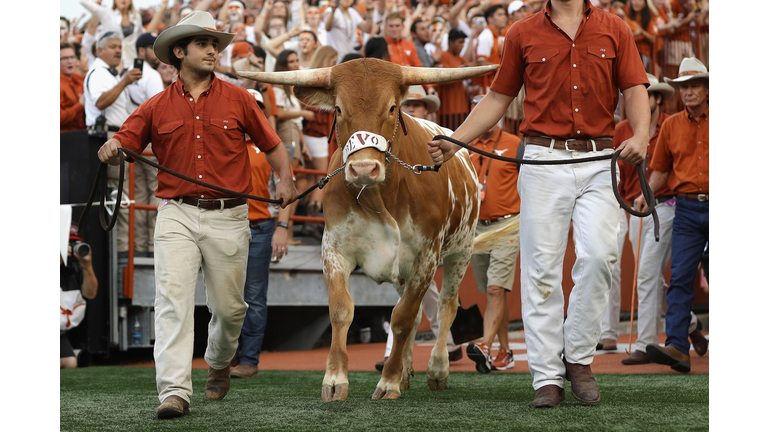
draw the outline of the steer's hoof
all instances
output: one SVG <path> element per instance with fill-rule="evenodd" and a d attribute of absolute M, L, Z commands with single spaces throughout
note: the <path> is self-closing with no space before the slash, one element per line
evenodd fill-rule
<path fill-rule="evenodd" d="M 390 399 L 398 399 L 400 396 L 400 392 L 393 390 L 387 390 L 377 387 L 372 397 L 373 400 Z"/>
<path fill-rule="evenodd" d="M 434 391 L 443 391 L 446 389 L 447 385 L 447 378 L 445 379 L 437 379 L 428 377 L 427 382 L 429 390 Z"/>
<path fill-rule="evenodd" d="M 346 400 L 348 394 L 349 384 L 338 384 L 334 386 L 328 385 L 323 385 L 322 394 L 322 398 L 324 402 L 339 401 Z"/>

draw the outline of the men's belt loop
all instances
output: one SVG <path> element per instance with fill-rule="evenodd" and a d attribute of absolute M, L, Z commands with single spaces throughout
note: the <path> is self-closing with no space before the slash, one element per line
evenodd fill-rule
<path fill-rule="evenodd" d="M 554 138 L 550 138 L 551 143 L 549 148 L 549 152 L 552 153 L 554 148 L 555 143 L 555 139 Z"/>
<path fill-rule="evenodd" d="M 593 139 L 589 139 L 590 143 L 591 141 L 592 146 L 592 150 L 593 152 L 597 152 L 596 144 L 594 140 Z"/>

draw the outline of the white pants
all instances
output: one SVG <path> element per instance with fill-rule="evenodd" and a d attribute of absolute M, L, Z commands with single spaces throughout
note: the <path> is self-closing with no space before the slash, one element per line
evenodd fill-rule
<path fill-rule="evenodd" d="M 565 368 L 562 357 L 569 362 L 584 365 L 591 364 L 600 333 L 600 322 L 607 304 L 613 266 L 617 259 L 617 238 L 619 207 L 612 190 L 610 160 L 559 165 L 540 165 L 524 164 L 521 169 L 518 188 L 521 199 L 520 240 L 522 312 L 529 363 L 535 389 L 552 384 L 564 388 Z M 525 159 L 542 160 L 565 160 L 612 154 L 612 149 L 596 152 L 574 152 L 530 145 L 525 149 Z M 566 319 L 564 323 L 564 296 L 562 288 L 563 262 L 572 221 L 574 233 L 576 260 L 571 271 L 574 286 L 570 294 Z"/>
<path fill-rule="evenodd" d="M 661 331 L 661 318 L 664 293 L 664 273 L 670 262 L 671 251 L 672 228 L 675 212 L 674 206 L 659 204 L 655 207 L 659 218 L 659 242 L 655 242 L 653 216 L 648 216 L 642 219 L 642 233 L 640 237 L 640 248 L 637 275 L 637 318 L 638 328 L 635 349 L 644 352 L 647 344 L 658 343 L 658 335 Z M 637 251 L 640 218 L 631 215 L 629 231 L 629 237 L 633 247 L 633 251 Z"/>
<path fill-rule="evenodd" d="M 155 342 L 154 351 L 157 387 L 161 403 L 168 396 L 175 395 L 189 401 L 192 395 L 191 371 L 194 340 L 194 327 L 195 289 L 201 267 L 206 290 L 207 305 L 212 315 L 208 328 L 207 348 L 204 357 L 210 368 L 221 369 L 226 368 L 234 355 L 247 307 L 243 297 L 250 233 L 247 215 L 248 206 L 244 205 L 222 210 L 204 210 L 172 200 L 161 204 L 158 213 L 154 239 L 156 296 L 155 301 Z"/>
<path fill-rule="evenodd" d="M 437 336 L 439 332 L 438 310 L 439 306 L 439 294 L 435 280 L 433 279 L 430 284 L 428 289 L 425 294 L 422 301 L 422 308 L 431 326 L 432 332 Z M 385 351 L 385 357 L 389 357 L 393 344 L 393 332 L 389 330 Z M 447 340 L 447 348 L 449 353 L 455 351 L 457 348 L 453 340 L 451 332 L 449 330 Z"/>
<path fill-rule="evenodd" d="M 627 212 L 621 211 L 619 218 L 619 230 L 617 238 L 618 255 L 612 271 L 612 278 L 608 304 L 602 320 L 601 333 L 601 339 L 606 339 L 617 340 L 619 335 L 620 310 L 621 306 L 621 282 L 622 274 L 621 269 L 622 253 L 628 230 Z"/>

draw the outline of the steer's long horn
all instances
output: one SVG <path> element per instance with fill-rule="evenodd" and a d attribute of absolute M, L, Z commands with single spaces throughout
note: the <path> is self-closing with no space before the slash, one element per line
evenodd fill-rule
<path fill-rule="evenodd" d="M 481 75 L 496 70 L 501 65 L 495 64 L 494 65 L 454 68 L 413 67 L 402 67 L 403 75 L 403 85 L 413 85 L 436 84 L 467 79 Z"/>
<path fill-rule="evenodd" d="M 245 78 L 265 83 L 281 85 L 288 85 L 306 87 L 329 87 L 332 66 L 325 68 L 321 68 L 305 70 L 274 72 L 257 72 L 239 71 L 238 75 Z"/>

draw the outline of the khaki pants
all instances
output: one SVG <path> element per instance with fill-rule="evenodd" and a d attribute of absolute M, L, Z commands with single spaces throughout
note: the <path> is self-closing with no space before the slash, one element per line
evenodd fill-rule
<path fill-rule="evenodd" d="M 161 402 L 169 396 L 175 395 L 189 401 L 192 394 L 191 368 L 194 344 L 194 300 L 198 274 L 201 268 L 206 289 L 207 306 L 212 315 L 208 328 L 208 341 L 204 359 L 214 369 L 225 369 L 234 356 L 247 307 L 243 297 L 250 233 L 247 216 L 248 205 L 244 205 L 222 210 L 202 210 L 190 205 L 171 200 L 163 200 L 158 211 L 155 233 L 155 281 L 156 287 L 155 310 L 155 338 L 154 354 L 156 366 L 156 383 Z"/>

